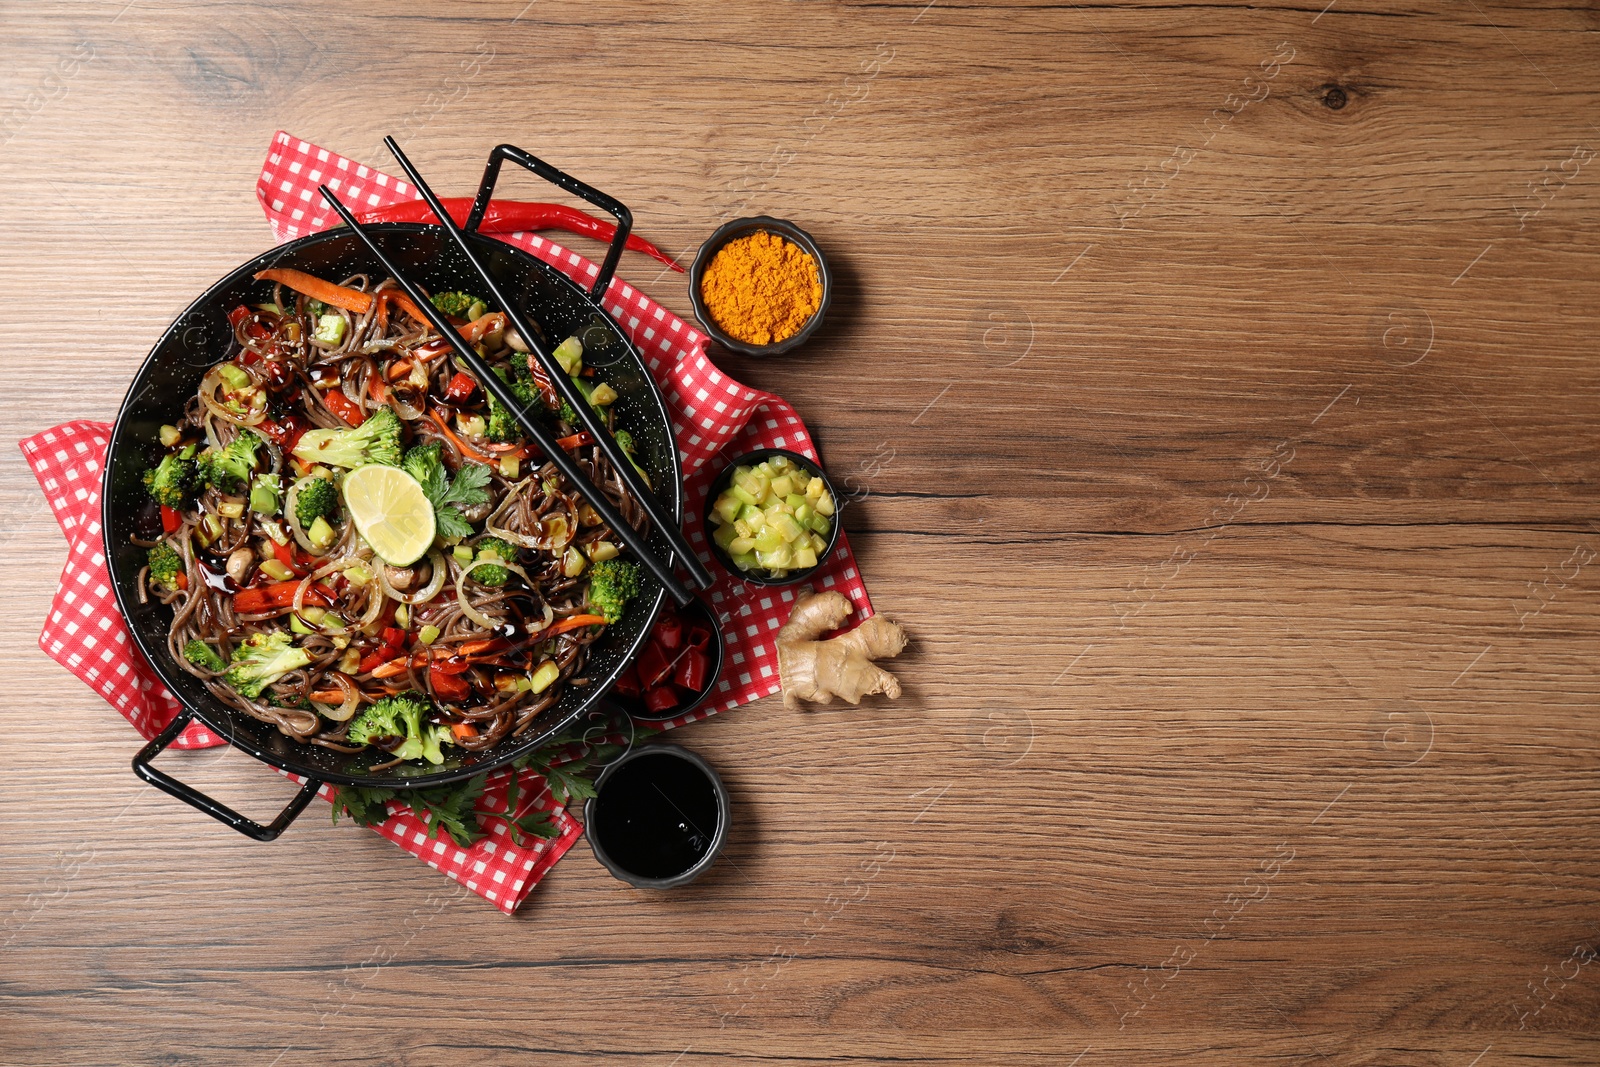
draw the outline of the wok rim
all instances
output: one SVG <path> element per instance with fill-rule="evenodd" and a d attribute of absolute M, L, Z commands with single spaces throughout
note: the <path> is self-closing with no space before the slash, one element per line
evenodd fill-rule
<path fill-rule="evenodd" d="M 153 649 L 139 628 L 131 624 L 130 596 L 115 572 L 116 547 L 112 545 L 112 476 L 118 465 L 113 458 L 135 445 L 124 437 L 136 392 L 163 348 L 192 313 L 215 300 L 246 273 L 282 263 L 307 247 L 338 239 L 359 240 L 348 228 L 338 227 L 297 237 L 247 260 L 212 283 L 167 325 L 133 374 L 110 433 L 100 478 L 102 542 L 110 583 L 127 631 L 155 674 L 182 708 L 235 748 L 276 769 L 299 777 L 331 784 L 405 792 L 455 783 L 493 772 L 534 751 L 604 702 L 615 681 L 639 655 L 669 594 L 657 587 L 644 624 L 607 678 L 591 682 L 578 705 L 539 731 L 531 732 L 495 758 L 436 773 L 397 778 L 330 772 L 270 755 L 244 731 L 233 728 L 234 716 L 249 717 L 208 695 L 200 704 L 183 696 L 173 676 L 180 671 L 164 644 Z M 682 459 L 672 427 L 672 418 L 661 389 L 637 345 L 603 304 L 560 269 L 525 250 L 482 234 L 468 233 L 468 240 L 510 253 L 538 269 L 605 318 L 646 381 L 655 406 L 650 418 L 659 416 L 667 438 L 674 491 L 668 505 L 675 522 L 682 523 L 684 503 Z M 365 228 L 378 234 L 420 234 L 437 230 L 443 243 L 443 227 L 433 223 L 376 223 Z M 671 566 L 677 558 L 666 545 L 666 560 Z M 308 743 L 286 738 L 298 748 L 312 748 Z"/>

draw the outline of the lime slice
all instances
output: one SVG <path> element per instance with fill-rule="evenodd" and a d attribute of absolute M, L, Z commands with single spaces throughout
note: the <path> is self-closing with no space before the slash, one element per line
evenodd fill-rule
<path fill-rule="evenodd" d="M 392 566 L 409 566 L 426 554 L 436 537 L 435 516 L 432 506 L 418 481 L 404 469 L 378 464 L 367 464 L 348 472 L 343 483 L 344 503 L 358 531 L 379 557 Z"/>

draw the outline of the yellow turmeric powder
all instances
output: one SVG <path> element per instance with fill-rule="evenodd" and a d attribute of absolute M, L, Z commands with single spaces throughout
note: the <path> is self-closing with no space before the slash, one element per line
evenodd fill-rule
<path fill-rule="evenodd" d="M 817 263 L 806 251 L 776 234 L 760 231 L 730 241 L 713 256 L 701 279 L 701 293 L 711 317 L 729 336 L 754 346 L 781 342 L 797 333 L 821 306 L 822 290 Z"/>

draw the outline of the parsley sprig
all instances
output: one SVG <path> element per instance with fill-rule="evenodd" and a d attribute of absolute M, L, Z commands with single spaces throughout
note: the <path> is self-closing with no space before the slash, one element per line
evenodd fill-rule
<path fill-rule="evenodd" d="M 416 446 L 407 451 L 403 461 L 404 469 L 418 481 L 434 509 L 437 531 L 440 537 L 457 539 L 471 536 L 475 529 L 458 508 L 480 505 L 489 500 L 487 488 L 492 474 L 486 465 L 470 462 L 464 463 L 453 479 L 449 477 L 441 458 L 441 444 L 436 441 L 429 444 Z"/>
<path fill-rule="evenodd" d="M 410 809 L 427 823 L 429 839 L 436 839 L 441 831 L 460 847 L 468 847 L 488 835 L 485 826 L 496 820 L 503 822 L 513 843 L 521 845 L 531 838 L 551 839 L 561 832 L 549 812 L 534 807 L 519 815 L 522 797 L 519 775 L 523 769 L 534 769 L 547 780 L 554 802 L 562 808 L 594 796 L 593 777 L 624 748 L 611 742 L 590 743 L 586 738 L 563 733 L 535 752 L 514 761 L 503 807 L 491 811 L 480 807 L 489 774 L 430 789 L 405 791 L 345 786 L 337 787 L 333 800 L 333 820 L 336 824 L 343 813 L 361 825 L 372 826 L 383 822 L 391 816 L 391 800 Z"/>

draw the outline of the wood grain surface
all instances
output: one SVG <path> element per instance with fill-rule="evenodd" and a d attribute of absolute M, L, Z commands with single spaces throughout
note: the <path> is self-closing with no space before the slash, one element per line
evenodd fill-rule
<path fill-rule="evenodd" d="M 1597 287 L 1600 7 L 1547 0 L 1070 3 L 366 4 L 58 1 L 0 4 L 0 587 L 0 800 L 0 1064 L 788 1064 L 825 1062 L 1044 1065 L 1311 1063 L 1464 1067 L 1600 1063 L 1600 754 Z M 383 166 L 380 136 L 393 131 L 440 188 L 464 193 L 494 142 L 524 145 L 630 204 L 642 235 L 689 254 L 722 218 L 765 212 L 797 220 L 826 248 L 841 278 L 831 320 L 806 350 L 780 364 L 718 357 L 729 373 L 793 400 L 854 500 L 845 518 L 877 605 L 912 631 L 899 703 L 793 713 L 768 699 L 677 734 L 721 769 L 735 795 L 736 826 L 725 859 L 692 889 L 648 894 L 610 879 L 580 844 L 510 919 L 377 838 L 312 811 L 276 844 L 256 845 L 135 781 L 130 728 L 35 647 L 65 548 L 14 442 L 62 419 L 111 417 L 136 366 L 173 315 L 212 280 L 272 244 L 252 184 L 277 128 Z M 187 778 L 254 813 L 275 810 L 292 788 L 237 751 L 169 757 Z M 685 316 L 685 283 L 630 254 L 621 273 Z"/>

